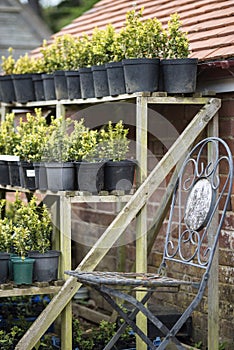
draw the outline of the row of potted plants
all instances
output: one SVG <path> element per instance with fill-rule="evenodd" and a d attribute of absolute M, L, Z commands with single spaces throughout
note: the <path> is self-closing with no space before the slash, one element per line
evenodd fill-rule
<path fill-rule="evenodd" d="M 26 204 L 17 192 L 13 203 L 5 200 L 0 201 L 1 214 L 4 209 L 4 218 L 0 218 L 0 283 L 4 283 L 11 280 L 17 285 L 24 284 L 30 284 L 34 281 L 51 281 L 58 279 L 58 262 L 60 251 L 51 250 L 51 237 L 53 228 L 50 214 L 45 204 L 37 205 L 37 199 L 34 195 Z"/>
<path fill-rule="evenodd" d="M 110 191 L 117 190 L 130 191 L 133 184 L 136 165 L 136 161 L 126 159 L 129 149 L 128 129 L 121 120 L 115 124 L 111 122 L 99 129 L 92 130 L 85 125 L 84 119 L 79 120 L 72 120 L 68 118 L 52 118 L 48 124 L 40 109 L 35 109 L 35 114 L 27 113 L 26 119 L 21 118 L 16 128 L 14 113 L 7 114 L 0 128 L 0 153 L 5 157 L 10 154 L 10 160 L 0 160 L 0 184 L 25 187 L 31 190 L 35 189 L 57 191 L 67 190 L 72 191 L 76 190 L 97 193 L 103 190 Z M 11 159 L 12 155 L 19 160 Z"/>
<path fill-rule="evenodd" d="M 75 37 L 68 35 L 56 37 L 53 43 L 49 44 L 45 41 L 40 51 L 40 57 L 30 57 L 26 54 L 15 61 L 12 55 L 12 48 L 9 56 L 2 59 L 2 69 L 4 73 L 0 80 L 0 100 L 7 102 L 17 101 L 23 103 L 36 100 L 72 99 L 77 98 L 101 97 L 109 95 L 117 95 L 127 92 L 164 90 L 170 93 L 189 93 L 194 92 L 196 85 L 197 59 L 188 58 L 189 54 L 189 45 L 187 34 L 182 31 L 182 25 L 178 13 L 172 14 L 165 30 L 162 24 L 157 18 L 143 20 L 143 9 L 138 12 L 134 10 L 128 12 L 123 28 L 117 32 L 111 24 L 104 29 L 95 28 L 90 38 L 86 33 L 81 37 Z M 13 96 L 9 96 L 3 87 L 3 83 L 14 88 Z M 184 72 L 184 64 L 188 73 L 187 78 Z M 20 83 L 23 78 L 23 85 Z"/>

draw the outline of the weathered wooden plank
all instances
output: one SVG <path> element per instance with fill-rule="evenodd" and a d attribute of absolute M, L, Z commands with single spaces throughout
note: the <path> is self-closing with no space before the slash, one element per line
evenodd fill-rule
<path fill-rule="evenodd" d="M 175 142 L 166 154 L 139 188 L 112 223 L 106 230 L 79 265 L 76 270 L 94 270 L 113 245 L 146 202 L 179 160 L 193 143 L 202 130 L 206 127 L 208 123 L 218 111 L 221 104 L 219 99 L 212 98 L 196 115 Z M 31 350 L 35 345 L 44 333 L 70 301 L 81 285 L 75 278 L 70 277 L 66 282 L 57 295 L 53 299 L 28 330 L 16 346 L 15 350 Z"/>
<path fill-rule="evenodd" d="M 212 265 L 210 272 L 210 277 L 208 283 L 208 349 L 217 350 L 219 349 L 219 275 L 219 246 L 217 246 Z M 216 114 L 211 122 L 208 126 L 208 136 L 218 136 L 219 132 L 218 131 L 218 112 Z M 216 230 L 218 226 L 219 217 L 217 212 L 215 216 L 215 220 L 212 221 L 212 224 L 208 233 L 208 238 L 210 242 L 213 242 Z M 210 162 L 214 160 L 214 155 L 212 154 L 212 150 L 209 149 L 208 158 Z"/>
<path fill-rule="evenodd" d="M 61 196 L 60 199 L 60 248 L 62 253 L 61 256 L 61 262 L 60 266 L 61 270 L 61 274 L 64 275 L 64 271 L 71 269 L 71 208 L 70 201 L 69 197 L 65 196 Z M 72 305 L 70 301 L 63 310 L 61 314 L 61 349 L 72 349 Z M 64 277 L 67 278 L 68 276 Z"/>
<path fill-rule="evenodd" d="M 136 156 L 138 164 L 137 184 L 140 185 L 146 179 L 147 173 L 147 134 L 148 126 L 147 101 L 145 97 L 137 97 L 136 130 L 137 133 L 136 138 L 137 142 L 136 149 Z M 137 216 L 136 221 L 136 272 L 147 272 L 147 209 L 145 204 L 141 209 Z M 147 335 L 147 319 L 141 312 L 137 314 L 136 321 L 138 327 Z M 141 338 L 137 336 L 136 339 L 136 350 L 147 350 L 147 344 L 144 343 Z M 138 300 L 140 300 L 144 297 L 144 293 L 138 291 L 136 295 Z"/>
<path fill-rule="evenodd" d="M 54 294 L 58 293 L 61 288 L 61 286 L 57 287 L 58 286 L 39 287 L 31 286 L 32 287 L 18 288 L 15 287 L 11 289 L 0 289 L 0 298 L 3 297 L 21 296 L 32 295 L 52 294 Z"/>
<path fill-rule="evenodd" d="M 92 322 L 93 323 L 99 324 L 102 320 L 109 321 L 110 321 L 110 316 L 107 315 L 98 311 L 94 310 L 82 305 L 73 303 L 72 305 L 73 311 L 74 314 L 78 317 L 80 317 Z"/>

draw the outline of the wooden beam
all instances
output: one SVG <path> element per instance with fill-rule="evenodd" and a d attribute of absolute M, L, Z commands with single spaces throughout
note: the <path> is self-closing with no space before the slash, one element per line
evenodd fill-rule
<path fill-rule="evenodd" d="M 208 349 L 217 350 L 219 349 L 219 282 L 219 246 L 217 245 L 216 251 L 213 259 L 212 266 L 210 272 L 210 277 L 208 283 Z M 208 136 L 212 137 L 213 136 L 218 137 L 219 132 L 218 127 L 218 112 L 216 114 L 211 122 L 208 126 Z M 219 218 L 219 214 L 217 212 L 208 233 L 208 238 L 209 242 L 213 242 L 216 230 L 218 226 Z M 214 162 L 215 155 L 212 153 L 213 149 L 208 149 L 208 156 L 209 162 Z"/>
<path fill-rule="evenodd" d="M 193 143 L 197 137 L 217 112 L 221 104 L 220 100 L 216 98 L 211 98 L 207 104 L 199 111 L 175 142 L 169 150 L 153 170 L 122 210 L 113 221 L 93 247 L 91 249 L 79 265 L 76 270 L 85 270 L 90 271 L 94 270 L 99 263 L 108 252 L 109 250 L 125 230 L 131 221 L 135 218 L 139 211 L 145 204 L 150 197 L 188 149 Z M 52 300 L 31 326 L 16 346 L 14 350 L 31 350 L 36 344 L 48 328 L 54 321 L 70 301 L 81 285 L 74 277 L 69 277 L 57 295 Z"/>

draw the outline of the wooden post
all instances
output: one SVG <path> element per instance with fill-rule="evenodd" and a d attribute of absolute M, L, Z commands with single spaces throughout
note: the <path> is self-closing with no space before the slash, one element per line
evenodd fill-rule
<path fill-rule="evenodd" d="M 61 256 L 61 265 L 60 263 L 61 271 L 61 275 L 66 277 L 64 278 L 68 278 L 68 276 L 64 275 L 64 271 L 71 269 L 71 208 L 70 199 L 64 195 L 60 195 L 60 243 L 62 255 Z M 62 312 L 61 317 L 61 349 L 64 350 L 68 349 L 72 349 L 72 302 L 70 301 L 66 306 Z"/>
<path fill-rule="evenodd" d="M 210 272 L 210 277 L 208 283 L 208 349 L 217 350 L 219 349 L 219 285 L 218 287 L 219 281 L 219 246 L 217 246 Z M 208 125 L 208 136 L 218 136 L 219 132 L 218 113 L 216 113 L 213 119 Z M 208 240 L 213 243 L 215 233 L 218 225 L 219 216 L 218 218 L 218 211 L 215 219 L 208 233 Z M 210 162 L 213 160 L 214 155 L 212 154 L 212 150 L 209 150 L 208 158 Z"/>
<path fill-rule="evenodd" d="M 189 149 L 198 136 L 217 112 L 220 107 L 220 100 L 216 98 L 211 98 L 201 109 L 192 120 L 161 160 L 155 167 L 150 174 L 113 221 L 94 245 L 76 269 L 90 271 L 94 270 L 116 241 L 122 234 L 151 196 L 157 189 L 165 178 L 183 156 L 187 149 Z M 48 328 L 70 301 L 81 285 L 74 277 L 70 277 L 58 293 L 39 316 L 37 319 L 27 331 L 16 346 L 14 350 L 31 350 L 42 336 Z"/>
<path fill-rule="evenodd" d="M 146 178 L 147 174 L 147 128 L 148 123 L 147 102 L 147 97 L 137 97 L 136 106 L 137 110 L 136 111 L 136 158 L 139 166 L 137 174 L 137 183 L 141 185 Z M 147 272 L 147 209 L 146 204 L 144 204 L 137 216 L 136 220 L 136 272 Z M 147 335 L 147 319 L 142 313 L 138 313 L 136 317 L 136 322 L 140 329 Z M 142 340 L 139 336 L 136 336 L 136 350 L 146 350 L 147 346 Z M 137 299 L 140 300 L 144 297 L 144 292 L 137 291 Z"/>

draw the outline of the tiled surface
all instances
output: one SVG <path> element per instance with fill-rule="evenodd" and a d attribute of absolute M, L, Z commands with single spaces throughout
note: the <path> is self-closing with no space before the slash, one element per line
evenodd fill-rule
<path fill-rule="evenodd" d="M 200 61 L 211 60 L 218 60 L 220 59 L 234 57 L 234 0 L 140 0 L 134 1 L 124 0 L 100 0 L 93 8 L 64 28 L 54 36 L 69 33 L 73 35 L 80 35 L 84 32 L 90 35 L 95 27 L 104 28 L 108 23 L 112 23 L 116 29 L 120 29 L 125 20 L 125 16 L 126 12 L 132 9 L 135 2 L 137 10 L 144 6 L 144 18 L 157 17 L 165 26 L 171 14 L 177 11 L 183 24 L 183 29 L 187 32 L 190 41 L 191 57 L 198 57 Z"/>

